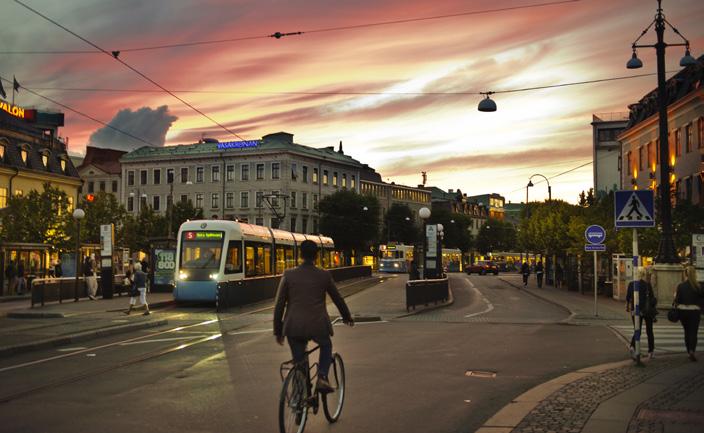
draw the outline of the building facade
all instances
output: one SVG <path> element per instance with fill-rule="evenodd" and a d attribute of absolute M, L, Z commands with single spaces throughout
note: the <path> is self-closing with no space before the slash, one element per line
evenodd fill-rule
<path fill-rule="evenodd" d="M 470 218 L 470 224 L 468 229 L 473 237 L 477 236 L 481 228 L 486 222 L 489 214 L 488 207 L 470 199 L 467 195 L 458 190 L 450 189 L 446 192 L 440 188 L 434 187 L 428 187 L 432 195 L 432 209 L 443 209 L 453 213 L 465 215 Z"/>
<path fill-rule="evenodd" d="M 670 183 L 674 202 L 684 200 L 700 206 L 704 206 L 704 55 L 698 59 L 696 65 L 686 67 L 667 81 L 668 95 L 668 133 L 669 156 L 667 162 L 671 168 Z M 621 173 L 622 185 L 623 189 L 656 189 L 660 178 L 659 138 L 657 93 L 656 89 L 647 94 L 637 103 L 630 105 L 629 121 L 626 129 L 618 137 L 622 144 L 623 169 Z"/>
<path fill-rule="evenodd" d="M 593 186 L 596 197 L 608 193 L 611 191 L 622 189 L 621 162 L 621 144 L 618 140 L 619 134 L 624 131 L 628 123 L 628 113 L 603 113 L 599 114 L 593 114 L 593 120 L 591 124 L 593 129 Z"/>
<path fill-rule="evenodd" d="M 314 148 L 293 143 L 293 134 L 281 132 L 264 136 L 261 140 L 220 143 L 214 140 L 193 144 L 163 147 L 143 147 L 125 155 L 120 159 L 122 172 L 121 199 L 128 212 L 137 213 L 146 205 L 161 213 L 166 212 L 170 202 L 191 201 L 195 207 L 203 210 L 204 217 L 237 220 L 304 233 L 319 233 L 318 201 L 322 198 L 344 188 L 360 192 L 360 178 L 369 176 L 369 167 L 344 154 L 341 147 L 336 151 L 334 147 Z"/>
<path fill-rule="evenodd" d="M 77 171 L 67 154 L 65 142 L 58 136 L 58 128 L 64 124 L 64 113 L 51 113 L 19 108 L 0 100 L 0 105 L 9 107 L 0 111 L 0 209 L 5 208 L 11 195 L 23 195 L 33 190 L 42 191 L 45 183 L 49 183 L 67 194 L 71 208 L 77 202 L 78 192 L 81 182 Z"/>
<path fill-rule="evenodd" d="M 488 218 L 493 219 L 504 221 L 505 216 L 504 211 L 505 198 L 499 194 L 495 193 L 489 193 L 491 194 L 486 194 L 471 196 L 468 198 L 470 202 L 474 202 L 488 207 Z"/>
<path fill-rule="evenodd" d="M 418 215 L 418 211 L 424 207 L 430 208 L 431 204 L 431 193 L 423 188 L 418 188 L 390 183 L 383 183 L 380 178 L 378 181 L 366 180 L 362 180 L 360 184 L 360 193 L 373 196 L 378 199 L 380 206 L 380 216 L 383 220 L 386 214 L 393 204 L 399 204 L 408 206 L 414 215 Z M 414 218 L 415 225 L 422 226 L 422 220 L 419 218 Z"/>
<path fill-rule="evenodd" d="M 83 182 L 83 186 L 81 190 L 82 195 L 93 194 L 100 192 L 112 193 L 119 202 L 121 195 L 121 172 L 120 158 L 128 152 L 125 151 L 100 148 L 91 146 L 87 146 L 85 156 L 82 162 L 77 168 L 79 174 Z"/>

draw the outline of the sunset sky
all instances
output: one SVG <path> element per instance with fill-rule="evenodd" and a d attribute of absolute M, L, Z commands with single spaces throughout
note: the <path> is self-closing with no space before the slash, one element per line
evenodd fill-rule
<path fill-rule="evenodd" d="M 632 42 L 651 21 L 656 11 L 656 0 L 583 0 L 555 5 L 387 25 L 318 32 L 314 30 L 506 8 L 552 2 L 548 0 L 340 0 L 117 0 L 22 0 L 34 8 L 108 51 L 121 50 L 120 58 L 247 140 L 278 131 L 292 132 L 297 143 L 321 148 L 343 142 L 345 153 L 375 168 L 385 180 L 414 186 L 421 182 L 421 171 L 428 171 L 428 184 L 475 194 L 497 192 L 514 202 L 524 201 L 527 178 L 535 172 L 551 177 L 592 160 L 591 113 L 622 112 L 656 86 L 655 76 L 576 86 L 493 95 L 499 110 L 491 114 L 476 111 L 481 96 L 461 93 L 507 90 L 656 72 L 654 49 L 639 50 L 645 68 L 631 72 L 625 68 Z M 108 123 L 124 109 L 122 128 L 157 145 L 167 123 L 174 121 L 166 136 L 166 145 L 195 142 L 204 135 L 225 141 L 239 140 L 105 54 L 7 54 L 13 51 L 95 50 L 89 45 L 9 0 L 0 5 L 0 76 L 15 77 L 24 86 Z M 700 0 L 663 0 L 666 17 L 690 40 L 694 57 L 704 54 L 704 3 Z M 100 125 L 20 90 L 16 104 L 67 112 L 62 135 L 70 137 L 70 150 L 80 154 Z M 575 203 L 579 192 L 593 186 L 591 164 L 551 180 L 553 196 Z M 240 41 L 155 50 L 127 51 L 137 47 L 251 37 Z M 669 48 L 666 69 L 676 72 L 683 48 Z M 531 200 L 548 197 L 544 183 L 531 189 Z M 278 39 L 261 37 L 277 32 L 307 32 Z M 668 30 L 665 40 L 679 43 L 677 36 Z M 651 30 L 642 42 L 653 43 L 656 34 Z M 11 84 L 3 83 L 10 100 Z"/>

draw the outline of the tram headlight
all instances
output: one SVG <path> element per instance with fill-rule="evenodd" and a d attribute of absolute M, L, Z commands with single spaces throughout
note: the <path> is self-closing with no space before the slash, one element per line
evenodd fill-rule
<path fill-rule="evenodd" d="M 217 280 L 218 276 L 217 272 L 209 275 L 210 279 L 215 280 Z"/>
<path fill-rule="evenodd" d="M 188 278 L 188 274 L 186 272 L 180 271 L 178 275 L 178 279 L 184 281 L 182 280 L 186 280 Z"/>
<path fill-rule="evenodd" d="M 400 264 L 399 266 L 399 263 L 394 263 L 394 267 L 397 268 L 399 268 Z"/>

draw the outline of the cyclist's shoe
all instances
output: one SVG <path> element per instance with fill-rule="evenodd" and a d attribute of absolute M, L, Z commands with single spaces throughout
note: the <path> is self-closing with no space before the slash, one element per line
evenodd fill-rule
<path fill-rule="evenodd" d="M 335 391 L 335 390 L 330 384 L 327 379 L 320 377 L 319 376 L 316 382 L 316 388 L 317 392 L 325 394 L 326 393 L 330 393 Z"/>

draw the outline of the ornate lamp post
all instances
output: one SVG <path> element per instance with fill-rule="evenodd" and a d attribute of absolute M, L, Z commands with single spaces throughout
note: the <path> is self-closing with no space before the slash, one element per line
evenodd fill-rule
<path fill-rule="evenodd" d="M 528 201 L 528 189 L 529 187 L 533 187 L 534 185 L 532 182 L 532 178 L 537 176 L 541 177 L 546 181 L 548 188 L 548 201 L 551 201 L 551 187 L 548 178 L 541 174 L 533 174 L 529 179 L 529 181 L 526 187 L 526 204 Z"/>
<path fill-rule="evenodd" d="M 85 211 L 79 208 L 76 208 L 72 215 L 75 220 L 77 224 L 76 241 L 76 259 L 75 272 L 74 295 L 74 299 L 76 303 L 79 299 L 79 295 L 78 291 L 79 283 L 79 277 L 81 261 L 80 246 L 80 226 L 81 219 L 85 218 Z"/>
<path fill-rule="evenodd" d="M 426 207 L 421 207 L 418 212 L 419 216 L 423 222 L 423 262 L 422 260 L 423 268 L 423 273 L 422 277 L 424 280 L 427 276 L 426 261 L 426 254 L 428 246 L 427 241 L 426 229 L 427 225 L 427 219 L 431 216 L 431 211 Z"/>
<path fill-rule="evenodd" d="M 678 260 L 672 235 L 672 226 L 670 192 L 670 175 L 667 110 L 668 100 L 668 92 L 666 87 L 665 66 L 665 51 L 667 46 L 685 46 L 685 54 L 680 61 L 680 66 L 684 67 L 696 64 L 696 60 L 690 55 L 689 42 L 683 35 L 666 20 L 662 8 L 662 0 L 658 0 L 657 14 L 651 23 L 632 44 L 633 53 L 626 66 L 629 70 L 643 67 L 642 61 L 637 57 L 637 48 L 655 48 L 657 61 L 658 99 L 659 133 L 659 144 L 658 148 L 660 164 L 660 182 L 659 187 L 660 215 L 662 228 L 658 252 L 655 262 L 661 264 L 676 264 Z M 654 45 L 639 45 L 638 41 L 644 36 L 654 23 L 657 41 Z M 685 43 L 667 44 L 664 40 L 664 32 L 667 25 L 680 37 Z"/>

